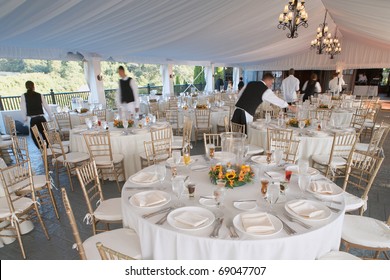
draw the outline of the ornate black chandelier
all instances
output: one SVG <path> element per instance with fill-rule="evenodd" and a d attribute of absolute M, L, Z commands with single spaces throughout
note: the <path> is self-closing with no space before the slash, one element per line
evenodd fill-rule
<path fill-rule="evenodd" d="M 341 45 L 338 38 L 337 37 L 337 28 L 336 28 L 334 37 L 329 39 L 328 45 L 325 50 L 327 54 L 331 55 L 330 56 L 330 59 L 333 59 L 335 55 L 340 54 L 341 52 Z"/>
<path fill-rule="evenodd" d="M 308 20 L 308 15 L 305 9 L 305 0 L 289 0 L 289 4 L 285 5 L 283 13 L 280 14 L 279 19 L 278 29 L 282 29 L 284 30 L 288 29 L 290 32 L 286 34 L 288 38 L 297 38 L 298 36 L 297 30 L 299 26 L 308 27 L 307 18 Z"/>
<path fill-rule="evenodd" d="M 329 28 L 326 22 L 327 13 L 327 9 L 326 11 L 323 24 L 320 24 L 317 30 L 316 38 L 315 39 L 311 41 L 311 49 L 315 49 L 317 53 L 318 54 L 322 54 L 324 49 L 326 51 L 327 48 L 329 44 L 330 40 L 332 36 L 330 32 L 328 32 Z"/>

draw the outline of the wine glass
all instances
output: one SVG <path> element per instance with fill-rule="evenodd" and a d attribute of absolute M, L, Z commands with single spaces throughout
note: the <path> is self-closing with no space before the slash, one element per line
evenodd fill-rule
<path fill-rule="evenodd" d="M 172 152 L 172 158 L 175 165 L 178 165 L 180 163 L 181 159 L 181 151 L 175 150 L 173 151 Z"/>
<path fill-rule="evenodd" d="M 97 127 L 98 123 L 98 121 L 99 121 L 97 116 L 92 116 L 92 122 L 94 127 Z"/>
<path fill-rule="evenodd" d="M 181 197 L 185 187 L 184 180 L 182 177 L 175 177 L 172 181 L 172 190 L 176 196 L 178 200 L 178 203 L 174 206 L 179 207 L 183 206 L 183 204 L 181 201 Z"/>
<path fill-rule="evenodd" d="M 301 197 L 299 198 L 303 198 L 304 196 L 304 192 L 308 189 L 311 179 L 311 175 L 306 173 L 304 174 L 299 174 L 298 180 L 298 184 L 301 191 Z"/>
<path fill-rule="evenodd" d="M 156 172 L 158 179 L 160 181 L 160 185 L 162 189 L 163 187 L 163 181 L 165 180 L 166 174 L 166 170 L 165 165 L 161 164 L 158 164 L 154 167 L 156 168 Z"/>
<path fill-rule="evenodd" d="M 271 121 L 271 114 L 268 112 L 266 112 L 265 117 L 265 123 L 268 125 Z"/>
<path fill-rule="evenodd" d="M 108 122 L 106 121 L 102 121 L 102 124 L 101 122 L 103 130 L 107 130 L 108 128 Z"/>
<path fill-rule="evenodd" d="M 278 149 L 274 151 L 274 156 L 275 162 L 277 165 L 278 166 L 279 166 L 282 160 L 283 156 L 283 150 Z"/>
<path fill-rule="evenodd" d="M 213 194 L 213 195 L 217 205 L 217 208 L 220 208 L 222 205 L 223 207 L 226 191 L 225 184 L 226 186 L 226 180 L 220 179 L 216 181 L 217 185 L 214 189 Z"/>
<path fill-rule="evenodd" d="M 91 119 L 89 118 L 85 118 L 85 124 L 87 125 L 88 129 L 88 130 L 92 129 L 93 124 Z"/>
<path fill-rule="evenodd" d="M 280 194 L 280 189 L 279 185 L 273 183 L 268 186 L 265 199 L 269 203 L 271 212 L 272 210 L 272 205 L 276 203 L 278 201 Z"/>
<path fill-rule="evenodd" d="M 129 134 L 127 132 L 127 127 L 128 129 L 129 124 L 127 119 L 123 119 L 122 122 L 123 127 L 124 129 L 123 134 L 125 135 Z"/>
<path fill-rule="evenodd" d="M 305 127 L 306 123 L 305 124 L 305 120 L 300 120 L 298 124 L 300 129 L 300 133 L 298 134 L 302 135 L 302 132 Z"/>

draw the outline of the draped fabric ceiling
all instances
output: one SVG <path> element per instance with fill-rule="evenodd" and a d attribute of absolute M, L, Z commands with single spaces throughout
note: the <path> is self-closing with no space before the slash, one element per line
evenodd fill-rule
<path fill-rule="evenodd" d="M 277 30 L 277 20 L 287 0 L 127 0 L 0 0 L 0 58 L 68 59 L 67 52 L 81 53 L 85 58 L 96 57 L 107 60 L 165 64 L 222 65 L 243 67 L 247 69 L 267 70 L 266 69 L 280 70 L 292 67 L 299 69 L 316 69 L 390 67 L 390 0 L 306 0 L 309 28 L 298 28 L 298 39 L 287 39 L 287 31 Z M 309 50 L 310 42 L 314 39 L 318 25 L 322 23 L 326 8 L 329 12 L 328 21 L 330 31 L 334 33 L 336 24 L 339 29 L 338 35 L 342 43 L 342 54 L 331 60 L 325 55 L 320 56 Z"/>

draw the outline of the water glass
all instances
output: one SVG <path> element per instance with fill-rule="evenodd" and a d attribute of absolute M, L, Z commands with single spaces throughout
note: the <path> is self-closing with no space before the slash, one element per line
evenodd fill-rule
<path fill-rule="evenodd" d="M 311 175 L 306 173 L 307 174 L 299 174 L 298 180 L 298 184 L 301 191 L 301 198 L 303 197 L 304 193 L 309 187 L 311 180 Z"/>
<path fill-rule="evenodd" d="M 172 151 L 172 156 L 174 164 L 177 165 L 180 163 L 181 159 L 181 151 L 174 150 L 176 151 Z"/>
<path fill-rule="evenodd" d="M 279 150 L 275 150 L 274 153 L 274 158 L 277 165 L 280 165 L 281 162 L 283 157 L 283 150 L 277 149 Z"/>
<path fill-rule="evenodd" d="M 178 202 L 176 206 L 182 206 L 182 204 L 180 200 L 185 187 L 184 180 L 182 177 L 175 177 L 172 181 L 172 190 L 176 196 L 178 200 Z"/>
<path fill-rule="evenodd" d="M 267 189 L 266 195 L 266 199 L 269 204 L 271 205 L 276 203 L 279 198 L 280 193 L 280 189 L 279 185 L 275 184 L 270 184 Z"/>
<path fill-rule="evenodd" d="M 93 124 L 91 119 L 89 118 L 85 118 L 85 123 L 90 131 L 90 129 L 92 129 Z"/>
<path fill-rule="evenodd" d="M 306 160 L 300 159 L 298 162 L 298 168 L 299 174 L 306 174 L 308 172 L 309 166 L 309 162 Z"/>
<path fill-rule="evenodd" d="M 266 112 L 265 117 L 265 123 L 268 124 L 271 122 L 271 114 L 268 112 Z"/>
<path fill-rule="evenodd" d="M 163 187 L 163 181 L 165 180 L 166 174 L 166 167 L 162 164 L 157 164 L 159 165 L 155 165 L 155 171 L 157 175 L 158 179 L 160 182 L 161 187 Z"/>

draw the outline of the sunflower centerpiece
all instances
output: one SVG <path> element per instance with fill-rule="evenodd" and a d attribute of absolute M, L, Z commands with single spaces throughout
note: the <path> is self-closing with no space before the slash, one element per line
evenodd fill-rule
<path fill-rule="evenodd" d="M 209 173 L 210 179 L 213 184 L 217 184 L 217 180 L 226 180 L 225 188 L 233 188 L 242 186 L 252 181 L 254 176 L 254 174 L 250 166 L 245 164 L 241 165 L 233 165 L 229 163 L 225 165 L 219 164 L 215 164 L 217 165 L 211 167 Z"/>

